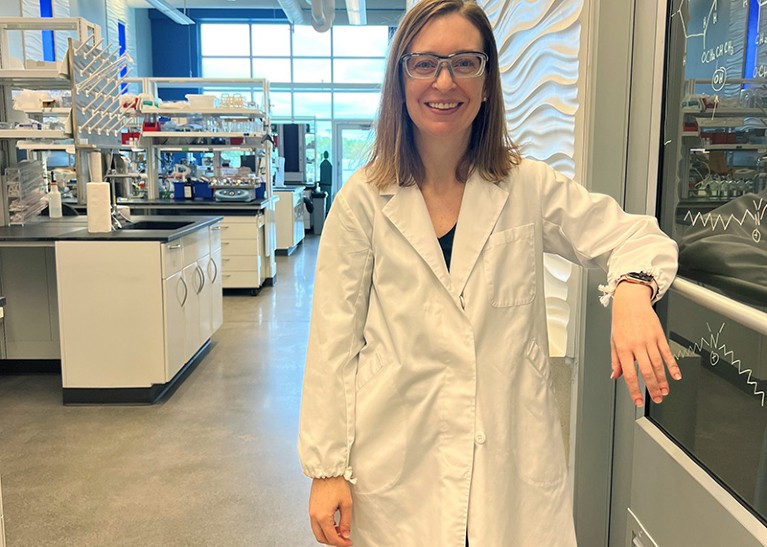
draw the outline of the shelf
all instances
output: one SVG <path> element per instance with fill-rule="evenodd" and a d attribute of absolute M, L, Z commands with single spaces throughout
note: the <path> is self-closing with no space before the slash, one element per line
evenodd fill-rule
<path fill-rule="evenodd" d="M 267 134 L 263 133 L 223 132 L 183 131 L 146 131 L 141 134 L 141 138 L 233 138 L 263 138 Z"/>
<path fill-rule="evenodd" d="M 687 107 L 682 109 L 683 114 L 690 114 L 696 117 L 767 117 L 767 109 L 751 108 L 722 108 L 702 110 L 690 107 Z"/>
<path fill-rule="evenodd" d="M 65 116 L 71 113 L 71 107 L 53 107 L 55 108 L 32 109 L 14 109 L 27 114 L 47 116 Z"/>
<path fill-rule="evenodd" d="M 174 145 L 153 145 L 156 149 L 168 152 L 197 152 L 220 151 L 238 151 L 236 150 L 249 151 L 261 146 L 260 144 L 248 145 L 186 145 L 172 144 Z"/>
<path fill-rule="evenodd" d="M 724 150 L 767 150 L 767 144 L 714 144 L 706 146 L 696 147 L 694 149 L 702 149 L 707 151 Z"/>
<path fill-rule="evenodd" d="M 262 111 L 253 109 L 237 108 L 199 108 L 179 109 L 156 107 L 145 107 L 141 109 L 141 114 L 158 114 L 172 117 L 174 116 L 181 117 L 198 114 L 203 115 L 229 116 L 244 117 L 253 117 L 262 118 L 266 114 Z"/>
<path fill-rule="evenodd" d="M 59 130 L 45 130 L 23 129 L 9 129 L 5 130 L 0 130 L 0 138 L 11 139 L 20 139 L 37 138 L 41 139 L 72 138 L 72 134 Z"/>
<path fill-rule="evenodd" d="M 68 89 L 71 87 L 70 80 L 67 74 L 61 72 L 57 69 L 0 69 L 0 84 L 12 85 L 18 87 L 38 89 Z"/>
<path fill-rule="evenodd" d="M 16 143 L 16 148 L 20 150 L 27 150 L 32 151 L 36 150 L 43 151 L 67 151 L 70 153 L 74 153 L 75 149 L 74 143 L 52 143 L 32 141 L 20 141 Z"/>
<path fill-rule="evenodd" d="M 698 131 L 683 131 L 681 134 L 682 137 L 700 137 L 700 135 Z"/>

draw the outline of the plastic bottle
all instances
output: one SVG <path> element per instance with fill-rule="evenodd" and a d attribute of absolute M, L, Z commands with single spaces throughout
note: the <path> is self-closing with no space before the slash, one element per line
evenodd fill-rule
<path fill-rule="evenodd" d="M 48 195 L 49 218 L 62 218 L 62 207 L 61 194 L 59 191 L 58 185 L 59 184 L 55 183 L 51 185 L 49 194 Z"/>

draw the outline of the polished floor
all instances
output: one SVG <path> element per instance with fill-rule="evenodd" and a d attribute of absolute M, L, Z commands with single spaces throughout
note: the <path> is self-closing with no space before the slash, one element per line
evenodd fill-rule
<path fill-rule="evenodd" d="M 274 546 L 297 547 L 316 545 L 308 525 L 306 511 L 309 482 L 301 473 L 296 450 L 298 413 L 318 238 L 309 237 L 291 257 L 278 257 L 278 280 L 275 288 L 264 288 L 257 297 L 227 295 L 224 300 L 225 325 L 213 336 L 213 347 L 205 359 L 168 400 L 155 406 L 62 406 L 60 375 L 0 376 L 0 476 L 8 547 L 79 546 Z"/>

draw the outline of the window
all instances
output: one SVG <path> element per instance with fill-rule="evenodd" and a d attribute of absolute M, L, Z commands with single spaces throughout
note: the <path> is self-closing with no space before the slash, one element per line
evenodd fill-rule
<path fill-rule="evenodd" d="M 363 27 L 335 26 L 325 33 L 319 33 L 310 26 L 291 26 L 285 23 L 255 23 L 234 22 L 230 23 L 200 23 L 201 60 L 202 76 L 217 78 L 267 78 L 271 85 L 272 117 L 285 119 L 313 117 L 318 120 L 373 118 L 375 114 L 384 73 L 389 34 L 388 26 L 367 26 Z"/>

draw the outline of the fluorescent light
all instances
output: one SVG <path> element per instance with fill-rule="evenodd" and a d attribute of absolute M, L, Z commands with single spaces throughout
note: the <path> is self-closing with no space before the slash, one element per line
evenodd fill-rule
<path fill-rule="evenodd" d="M 145 1 L 175 22 L 181 25 L 192 25 L 196 22 L 164 0 L 147 0 Z"/>
<path fill-rule="evenodd" d="M 366 25 L 366 0 L 346 0 L 347 16 L 348 16 L 349 24 L 354 25 Z"/>

